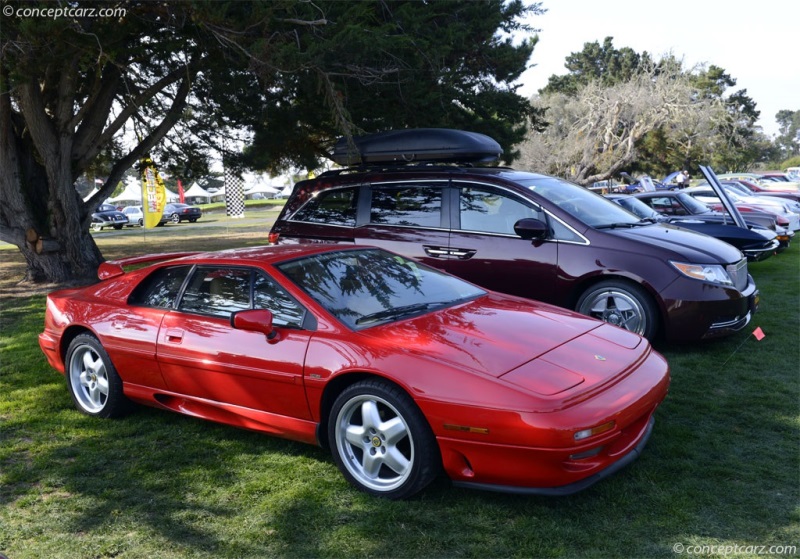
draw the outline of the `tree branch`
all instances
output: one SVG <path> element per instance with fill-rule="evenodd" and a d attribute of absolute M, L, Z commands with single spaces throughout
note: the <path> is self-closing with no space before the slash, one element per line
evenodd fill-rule
<path fill-rule="evenodd" d="M 91 161 L 129 119 L 134 113 L 140 109 L 142 104 L 151 99 L 169 85 L 183 78 L 185 83 L 191 83 L 199 68 L 199 59 L 191 61 L 187 64 L 178 68 L 167 74 L 146 89 L 129 102 L 109 126 L 92 140 L 91 136 L 84 141 L 88 144 L 85 153 L 74 162 L 74 167 L 80 170 L 85 169 Z"/>
<path fill-rule="evenodd" d="M 85 203 L 89 206 L 95 204 L 106 197 L 113 188 L 121 179 L 125 172 L 154 147 L 173 127 L 180 118 L 186 105 L 194 74 L 184 76 L 172 105 L 159 125 L 124 157 L 117 162 L 112 169 L 103 187 Z"/>

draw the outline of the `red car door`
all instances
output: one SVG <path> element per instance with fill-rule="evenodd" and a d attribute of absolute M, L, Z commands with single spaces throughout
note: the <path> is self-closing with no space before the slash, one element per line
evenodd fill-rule
<path fill-rule="evenodd" d="M 198 267 L 190 280 L 178 309 L 165 316 L 158 335 L 157 356 L 162 373 L 171 392 L 297 418 L 310 419 L 303 383 L 304 360 L 311 333 L 299 328 L 304 310 L 263 273 L 246 268 Z M 271 306 L 279 333 L 274 339 L 268 339 L 263 333 L 234 329 L 230 322 L 230 313 L 251 308 L 267 308 Z M 250 283 L 256 282 L 252 303 Z"/>

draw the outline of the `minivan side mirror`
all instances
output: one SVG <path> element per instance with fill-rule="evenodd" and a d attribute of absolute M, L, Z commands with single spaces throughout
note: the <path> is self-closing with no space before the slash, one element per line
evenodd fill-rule
<path fill-rule="evenodd" d="M 254 310 L 245 310 L 232 313 L 230 321 L 233 328 L 242 330 L 260 332 L 264 334 L 270 340 L 274 339 L 277 333 L 273 325 L 273 315 L 271 311 L 264 309 L 256 309 Z"/>
<path fill-rule="evenodd" d="M 525 240 L 540 239 L 544 238 L 549 230 L 545 222 L 533 218 L 524 218 L 517 221 L 514 225 L 514 232 L 520 237 Z"/>

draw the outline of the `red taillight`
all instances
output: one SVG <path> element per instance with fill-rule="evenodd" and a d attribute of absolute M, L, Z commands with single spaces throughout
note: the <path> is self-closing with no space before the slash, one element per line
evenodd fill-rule
<path fill-rule="evenodd" d="M 268 242 L 271 244 L 277 244 L 279 240 L 280 234 L 276 232 L 270 232 L 268 236 Z"/>

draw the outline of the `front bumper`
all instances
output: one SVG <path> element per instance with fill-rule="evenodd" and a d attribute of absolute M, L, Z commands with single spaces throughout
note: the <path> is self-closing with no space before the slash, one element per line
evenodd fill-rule
<path fill-rule="evenodd" d="M 743 253 L 749 262 L 757 262 L 765 260 L 774 254 L 780 248 L 780 241 L 776 238 L 770 242 L 762 246 L 756 247 L 745 247 L 741 249 Z"/>
<path fill-rule="evenodd" d="M 654 412 L 666 396 L 670 380 L 668 364 L 656 351 L 649 351 L 646 357 L 636 363 L 627 375 L 593 395 L 586 394 L 569 397 L 567 393 L 555 395 L 542 401 L 553 406 L 553 411 L 531 412 L 518 412 L 482 409 L 471 406 L 444 406 L 440 409 L 431 409 L 422 402 L 422 407 L 435 431 L 445 471 L 454 485 L 510 493 L 537 495 L 566 495 L 580 491 L 620 470 L 638 457 L 652 433 Z M 612 422 L 612 429 L 579 441 L 572 439 L 577 430 Z M 452 423 L 484 427 L 481 433 L 466 432 L 456 435 L 446 429 L 436 429 L 439 424 Z"/>
<path fill-rule="evenodd" d="M 742 292 L 733 287 L 719 285 L 687 278 L 679 278 L 661 294 L 666 310 L 665 338 L 671 341 L 694 341 L 731 335 L 745 328 L 759 307 L 760 294 L 752 277 L 748 275 L 748 282 Z"/>
<path fill-rule="evenodd" d="M 530 487 L 520 487 L 470 482 L 466 481 L 454 481 L 453 486 L 515 494 L 550 496 L 568 496 L 584 490 L 624 468 L 637 459 L 646 445 L 652 433 L 655 418 L 651 416 L 640 439 L 638 444 L 620 459 L 604 469 L 594 474 L 580 480 L 563 486 L 534 488 Z"/>

